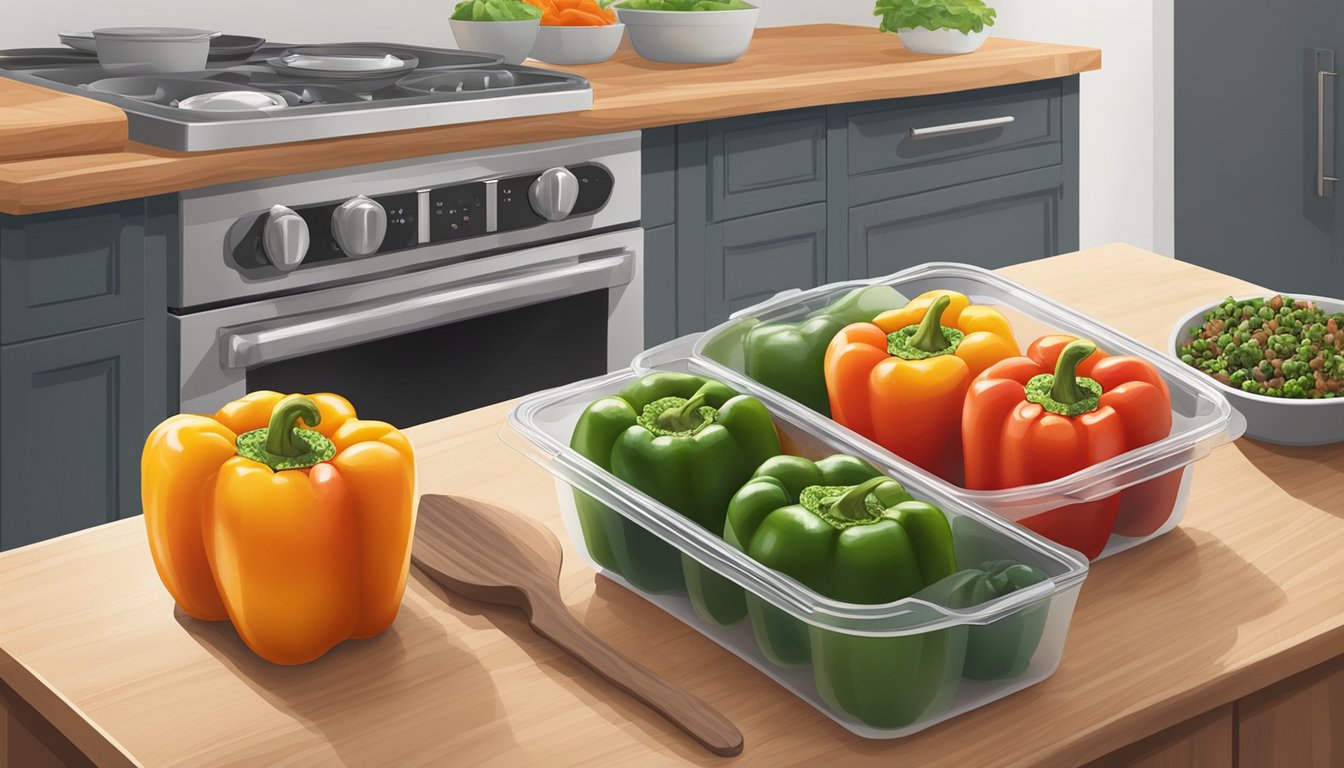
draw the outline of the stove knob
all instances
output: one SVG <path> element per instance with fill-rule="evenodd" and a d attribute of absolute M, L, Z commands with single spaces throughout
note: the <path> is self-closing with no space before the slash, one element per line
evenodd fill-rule
<path fill-rule="evenodd" d="M 335 209 L 332 216 L 332 232 L 344 253 L 352 257 L 361 257 L 370 255 L 376 252 L 382 243 L 387 229 L 387 215 L 382 205 L 366 196 L 361 195 L 350 199 Z"/>
<path fill-rule="evenodd" d="M 564 167 L 556 167 L 543 172 L 532 184 L 529 191 L 529 196 L 533 209 L 537 214 L 550 221 L 559 221 L 565 219 L 573 209 L 577 200 L 579 188 L 578 181 L 574 174 Z"/>
<path fill-rule="evenodd" d="M 263 228 L 262 241 L 263 249 L 269 261 L 278 269 L 284 272 L 292 271 L 302 263 L 310 244 L 310 236 L 306 222 L 290 208 L 280 205 L 276 205 L 271 208 L 266 222 Z"/>

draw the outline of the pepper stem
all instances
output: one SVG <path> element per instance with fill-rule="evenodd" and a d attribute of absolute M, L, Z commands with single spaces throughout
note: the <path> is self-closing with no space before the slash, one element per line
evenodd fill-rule
<path fill-rule="evenodd" d="M 669 408 L 658 415 L 657 422 L 659 427 L 673 433 L 687 432 L 695 429 L 703 420 L 699 414 L 699 410 L 706 405 L 706 396 L 702 391 L 696 393 L 680 406 Z"/>
<path fill-rule="evenodd" d="M 310 399 L 297 395 L 292 395 L 283 399 L 274 407 L 267 427 L 266 450 L 273 455 L 295 458 L 311 452 L 311 446 L 296 436 L 297 422 L 301 419 L 310 427 L 316 426 L 321 420 L 320 410 Z"/>
<path fill-rule="evenodd" d="M 930 305 L 916 331 L 910 340 L 910 346 L 927 353 L 935 353 L 946 349 L 951 345 L 952 341 L 946 337 L 942 329 L 941 318 L 950 303 L 950 296 L 943 294 L 935 298 Z"/>
<path fill-rule="evenodd" d="M 866 503 L 867 496 L 879 485 L 889 480 L 884 476 L 878 476 L 850 488 L 832 503 L 826 511 L 828 515 L 847 521 L 854 522 L 872 519 L 874 515 L 868 510 Z"/>
<path fill-rule="evenodd" d="M 296 423 L 301 419 L 308 425 L 317 425 L 321 419 L 320 411 L 312 401 L 299 395 L 291 395 L 279 401 L 273 409 L 267 426 L 241 434 L 235 439 L 238 455 L 270 467 L 274 471 L 307 468 L 335 457 L 335 447 L 331 440 L 314 430 L 299 428 Z"/>
<path fill-rule="evenodd" d="M 1079 339 L 1070 343 L 1062 350 L 1055 367 L 1053 384 L 1050 390 L 1050 397 L 1057 402 L 1066 405 L 1072 405 L 1094 397 L 1093 393 L 1084 389 L 1077 378 L 1077 368 L 1080 363 L 1096 351 L 1096 344 L 1086 339 Z"/>

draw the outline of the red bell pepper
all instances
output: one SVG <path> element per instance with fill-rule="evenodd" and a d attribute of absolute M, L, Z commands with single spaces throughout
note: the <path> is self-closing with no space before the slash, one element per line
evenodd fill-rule
<path fill-rule="evenodd" d="M 1065 335 L 1049 335 L 1032 342 L 1025 357 L 1011 357 L 988 368 L 970 385 L 965 402 L 961 429 L 967 489 L 992 490 L 1052 481 L 1167 436 L 1172 424 L 1169 392 L 1157 369 L 1137 357 L 1104 355 L 1092 342 Z M 1020 523 L 1093 559 L 1101 553 L 1113 531 L 1128 536 L 1144 536 L 1158 529 L 1171 515 L 1182 474 L 1179 470 L 1100 500 L 1061 507 L 1023 519 Z M 1126 504 L 1123 496 L 1132 496 L 1137 503 Z"/>

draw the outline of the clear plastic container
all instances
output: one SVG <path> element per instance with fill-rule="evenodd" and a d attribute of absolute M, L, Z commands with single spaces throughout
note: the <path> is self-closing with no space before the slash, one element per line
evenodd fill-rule
<path fill-rule="evenodd" d="M 635 371 L 654 370 L 668 361 L 690 356 L 692 372 L 717 378 L 742 392 L 772 397 L 776 411 L 786 412 L 813 432 L 859 447 L 857 453 L 872 462 L 918 478 L 940 496 L 950 496 L 1032 528 L 1034 517 L 1076 504 L 1095 502 L 1132 487 L 1122 498 L 1118 522 L 1099 557 L 1109 556 L 1166 533 L 1179 525 L 1187 506 L 1192 463 L 1208 455 L 1213 448 L 1242 436 L 1245 421 L 1205 375 L 1104 324 L 988 270 L 958 263 L 929 263 L 881 278 L 830 284 L 806 291 L 790 291 L 739 312 L 728 321 L 699 335 L 684 337 L 647 351 L 633 361 Z M 748 378 L 740 340 L 758 323 L 793 322 L 829 305 L 856 288 L 877 284 L 890 285 L 909 299 L 936 288 L 965 293 L 973 303 L 995 307 L 1011 322 L 1017 342 L 1024 345 L 1042 335 L 1061 332 L 1091 339 L 1107 354 L 1138 356 L 1155 365 L 1171 391 L 1172 428 L 1168 437 L 1050 482 L 991 491 L 968 490 L 921 469 L 819 413 Z M 1120 530 L 1142 532 L 1123 536 Z"/>
<path fill-rule="evenodd" d="M 788 576 L 760 564 L 716 535 L 605 471 L 568 447 L 577 420 L 592 400 L 617 393 L 639 377 L 634 371 L 626 371 L 527 396 L 512 410 L 502 438 L 554 474 L 565 524 L 576 548 L 595 570 L 649 600 L 748 662 L 852 732 L 868 738 L 892 738 L 907 735 L 1041 681 L 1057 668 L 1078 592 L 1089 568 L 1079 555 L 941 492 L 940 487 L 897 466 L 884 470 L 917 498 L 941 507 L 951 525 L 958 568 L 977 568 L 982 563 L 1009 560 L 1040 570 L 1045 579 L 997 598 L 959 611 L 918 596 L 878 605 L 848 603 L 826 598 Z M 763 398 L 790 453 L 816 460 L 837 453 L 856 453 L 846 442 L 815 432 L 808 423 Z M 577 505 L 596 506 L 623 529 L 621 536 L 602 536 L 599 547 L 629 547 L 621 561 L 645 571 L 629 578 L 599 563 L 611 554 L 590 552 Z M 703 600 L 706 593 L 740 599 L 747 610 L 716 611 Z M 688 372 L 694 361 L 685 358 L 658 363 L 655 369 Z M 645 565 L 662 563 L 652 576 Z"/>

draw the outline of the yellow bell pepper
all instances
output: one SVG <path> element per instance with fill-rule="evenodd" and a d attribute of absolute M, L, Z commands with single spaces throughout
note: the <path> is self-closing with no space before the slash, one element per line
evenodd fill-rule
<path fill-rule="evenodd" d="M 228 404 L 213 416 L 177 415 L 162 422 L 149 436 L 142 455 L 142 500 L 151 551 L 160 578 L 180 608 L 195 618 L 214 621 L 230 619 L 246 644 L 261 657 L 278 664 L 302 664 L 317 658 L 344 639 L 369 637 L 384 631 L 396 617 L 407 577 L 414 520 L 414 454 L 407 438 L 387 423 L 358 419 L 351 403 L 334 394 L 289 395 L 260 390 Z"/>
<path fill-rule="evenodd" d="M 824 360 L 824 373 L 833 419 L 921 467 L 954 482 L 961 482 L 961 419 L 964 398 L 972 380 L 992 364 L 1020 353 L 1008 320 L 989 306 L 971 305 L 967 296 L 952 291 L 935 290 L 920 295 L 901 308 L 880 314 L 870 323 L 854 323 L 840 330 L 829 344 Z"/>

